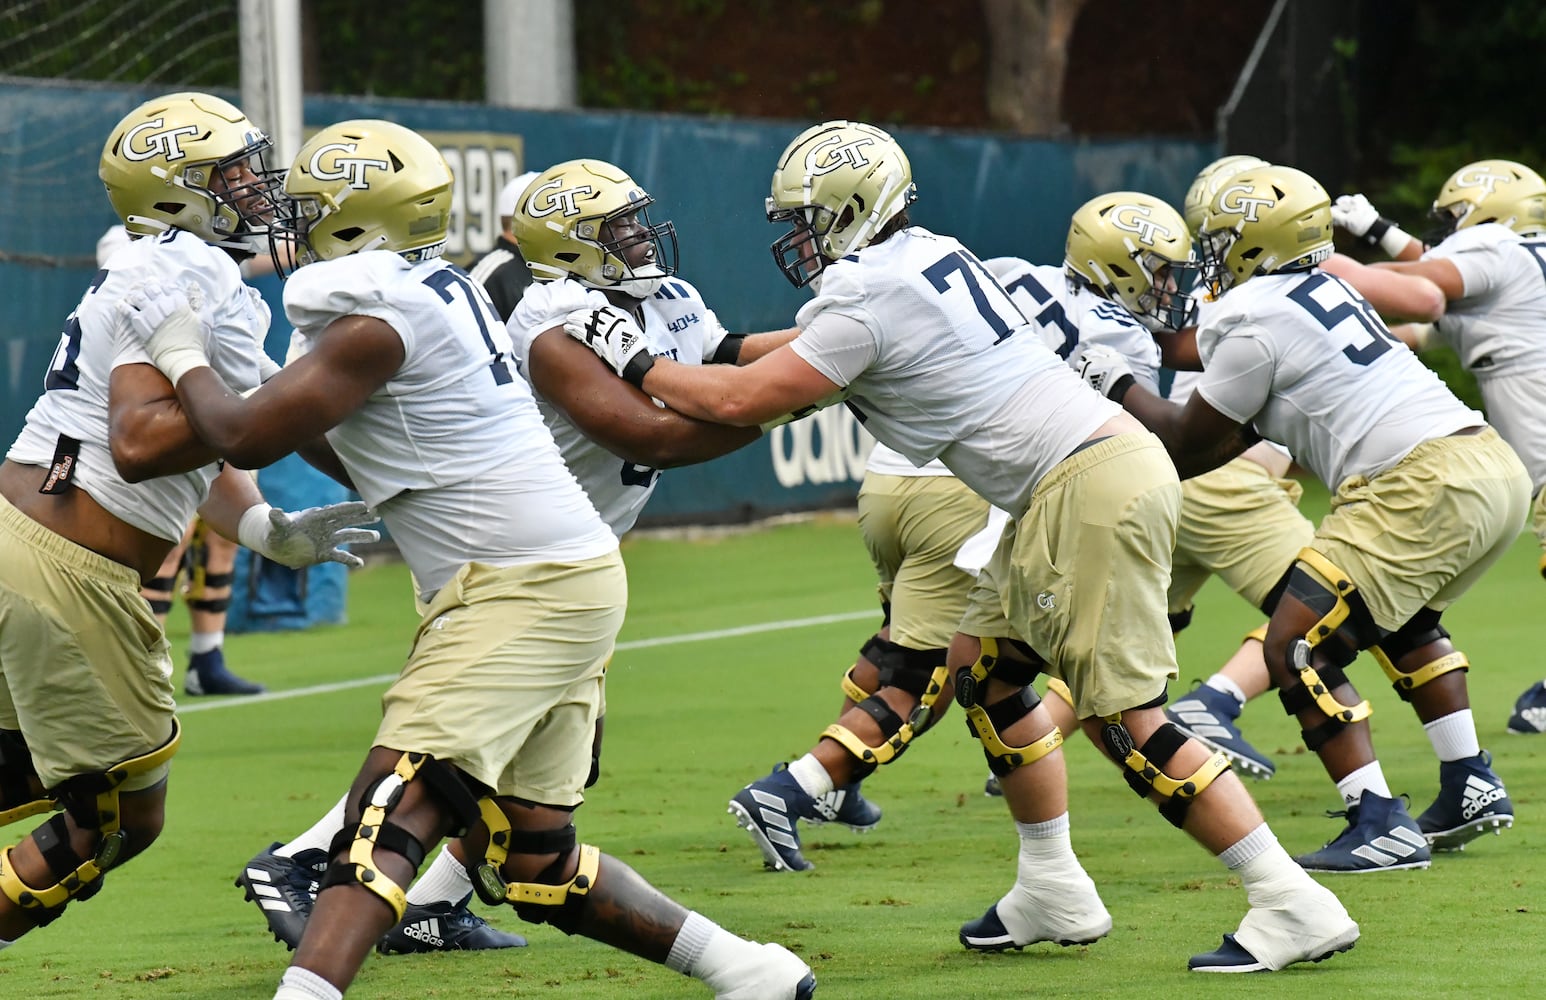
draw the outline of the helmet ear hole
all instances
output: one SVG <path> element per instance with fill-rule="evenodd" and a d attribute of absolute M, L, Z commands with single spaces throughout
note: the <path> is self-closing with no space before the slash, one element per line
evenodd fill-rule
<path fill-rule="evenodd" d="M 360 227 L 347 227 L 341 229 L 335 230 L 332 235 L 337 240 L 347 243 L 353 241 L 363 234 L 364 230 Z"/>

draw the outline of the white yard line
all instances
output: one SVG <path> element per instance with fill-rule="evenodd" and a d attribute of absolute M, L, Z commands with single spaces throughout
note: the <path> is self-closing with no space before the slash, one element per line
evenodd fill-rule
<path fill-rule="evenodd" d="M 762 623 L 738 627 L 620 642 L 616 647 L 618 652 L 715 640 L 769 632 L 797 629 L 877 617 L 878 609 L 873 609 Z M 270 692 L 251 696 L 223 698 L 179 704 L 178 715 L 202 711 L 259 704 L 389 683 L 397 677 L 396 672 L 338 682 Z"/>

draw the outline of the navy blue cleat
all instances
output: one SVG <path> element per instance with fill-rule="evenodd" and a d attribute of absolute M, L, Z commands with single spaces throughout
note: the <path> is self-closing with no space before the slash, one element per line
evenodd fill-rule
<path fill-rule="evenodd" d="M 1440 764 L 1440 790 L 1436 799 L 1417 819 L 1418 826 L 1434 851 L 1459 851 L 1467 843 L 1489 832 L 1499 835 L 1513 824 L 1514 810 L 1502 781 L 1490 768 L 1491 757 L 1485 750 L 1475 756 Z"/>
<path fill-rule="evenodd" d="M 814 800 L 815 816 L 807 817 L 813 825 L 833 823 L 843 826 L 857 833 L 866 833 L 878 825 L 882 817 L 882 809 L 863 797 L 860 790 L 862 784 L 856 781 Z"/>
<path fill-rule="evenodd" d="M 1242 708 L 1232 695 L 1201 684 L 1165 709 L 1166 718 L 1184 733 L 1227 757 L 1236 770 L 1251 777 L 1263 780 L 1271 778 L 1275 772 L 1275 765 L 1270 758 L 1247 741 L 1236 724 Z"/>
<path fill-rule="evenodd" d="M 319 850 L 301 850 L 292 858 L 273 853 L 283 845 L 276 842 L 249 860 L 234 882 L 244 893 L 244 898 L 259 906 L 276 941 L 293 951 L 297 946 L 313 907 L 322 876 L 329 862 L 325 851 Z"/>
<path fill-rule="evenodd" d="M 984 784 L 984 795 L 988 797 L 1003 797 L 1003 791 L 1001 781 L 997 775 L 990 773 Z"/>
<path fill-rule="evenodd" d="M 1507 725 L 1507 731 L 1516 734 L 1535 734 L 1546 733 L 1546 680 L 1534 684 L 1517 699 Z"/>
<path fill-rule="evenodd" d="M 216 695 L 253 695 L 263 693 L 266 689 L 264 685 L 243 678 L 231 672 L 225 664 L 222 649 L 218 648 L 207 652 L 192 655 L 185 679 L 184 691 L 191 696 Z"/>
<path fill-rule="evenodd" d="M 1399 798 L 1387 798 L 1365 791 L 1359 804 L 1328 814 L 1333 817 L 1345 817 L 1347 826 L 1337 837 L 1317 851 L 1296 857 L 1295 861 L 1307 871 L 1326 873 L 1358 873 L 1429 868 L 1431 861 L 1431 851 L 1428 841 Z"/>
<path fill-rule="evenodd" d="M 399 923 L 378 941 L 375 949 L 382 955 L 448 951 L 487 950 L 526 947 L 527 940 L 519 935 L 499 930 L 471 911 L 469 905 L 471 893 L 457 902 L 443 901 L 425 904 L 410 904 Z"/>
<path fill-rule="evenodd" d="M 763 856 L 766 867 L 774 871 L 803 871 L 815 866 L 804 858 L 796 825 L 799 819 L 817 816 L 816 804 L 813 798 L 801 788 L 787 769 L 787 765 L 780 763 L 769 775 L 746 786 L 729 801 L 728 811 L 737 818 L 737 825 L 747 830 Z"/>

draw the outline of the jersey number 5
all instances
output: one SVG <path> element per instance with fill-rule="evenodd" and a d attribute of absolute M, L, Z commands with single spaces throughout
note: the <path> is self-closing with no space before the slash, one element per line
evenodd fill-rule
<path fill-rule="evenodd" d="M 78 388 L 79 378 L 78 358 L 81 346 L 82 328 L 78 318 L 79 306 L 67 318 L 66 325 L 45 377 L 45 390 L 74 390 Z M 102 268 L 95 274 L 85 295 L 93 294 L 105 281 L 109 272 Z"/>
<path fill-rule="evenodd" d="M 1345 320 L 1351 318 L 1369 335 L 1371 341 L 1360 346 L 1349 344 L 1342 348 L 1342 353 L 1356 365 L 1366 366 L 1388 351 L 1397 341 L 1370 305 L 1354 293 L 1340 280 L 1326 274 L 1316 274 L 1299 284 L 1287 297 L 1301 306 L 1327 330 L 1332 331 Z M 1328 308 L 1314 297 L 1320 289 L 1329 289 L 1332 293 L 1329 297 L 1343 300 Z"/>

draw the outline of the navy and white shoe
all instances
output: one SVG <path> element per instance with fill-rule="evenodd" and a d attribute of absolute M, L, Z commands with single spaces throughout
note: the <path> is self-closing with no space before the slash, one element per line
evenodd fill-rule
<path fill-rule="evenodd" d="M 984 795 L 988 797 L 1002 797 L 1004 794 L 999 776 L 990 773 L 984 784 Z"/>
<path fill-rule="evenodd" d="M 1273 972 L 1301 962 L 1319 962 L 1352 948 L 1360 937 L 1360 929 L 1334 894 L 1317 882 L 1302 875 L 1302 882 L 1279 882 L 1277 888 L 1267 890 L 1249 910 L 1234 933 L 1224 935 L 1222 945 L 1213 951 L 1193 956 L 1187 964 L 1191 971 L 1205 973 Z"/>
<path fill-rule="evenodd" d="M 1490 768 L 1491 756 L 1483 750 L 1477 756 L 1440 764 L 1440 790 L 1436 799 L 1417 819 L 1418 826 L 1434 851 L 1455 851 L 1463 849 L 1464 845 L 1488 832 L 1501 835 L 1502 830 L 1511 827 L 1514 819 L 1514 809 L 1501 780 Z"/>
<path fill-rule="evenodd" d="M 816 977 L 808 965 L 781 945 L 770 943 L 760 945 L 753 961 L 740 963 L 731 976 L 723 977 L 731 981 L 715 980 L 715 1000 L 812 1000 L 816 991 Z"/>
<path fill-rule="evenodd" d="M 236 887 L 243 889 L 245 899 L 259 906 L 276 941 L 293 950 L 297 947 L 312 909 L 328 859 L 325 851 L 313 849 L 299 851 L 293 858 L 273 853 L 283 845 L 276 842 L 249 860 L 235 881 Z"/>
<path fill-rule="evenodd" d="M 218 695 L 253 695 L 263 693 L 266 689 L 264 685 L 246 679 L 232 673 L 225 664 L 222 648 L 192 655 L 186 675 L 184 689 L 189 696 Z"/>
<path fill-rule="evenodd" d="M 1007 927 L 1000 912 L 1000 906 L 1010 905 L 1007 897 L 994 904 L 981 916 L 962 925 L 957 938 L 967 950 L 990 952 L 1017 950 L 1040 942 L 1051 942 L 1063 947 L 1092 944 L 1110 932 L 1112 921 L 1092 883 L 1085 877 L 1082 884 L 1071 883 L 1071 891 L 1064 900 L 1049 900 L 1035 911 L 1022 913 L 1018 923 L 1023 925 L 1018 936 Z"/>
<path fill-rule="evenodd" d="M 1400 798 L 1387 798 L 1365 791 L 1359 804 L 1327 815 L 1346 818 L 1347 826 L 1338 836 L 1318 851 L 1296 857 L 1295 861 L 1306 871 L 1328 873 L 1358 873 L 1429 868 L 1431 861 L 1431 851 L 1428 841 Z"/>
<path fill-rule="evenodd" d="M 1275 765 L 1270 758 L 1249 743 L 1235 723 L 1243 708 L 1232 695 L 1201 684 L 1191 690 L 1188 694 L 1165 709 L 1166 718 L 1184 733 L 1227 757 L 1235 769 L 1244 775 L 1263 780 L 1271 778 L 1275 772 Z"/>
<path fill-rule="evenodd" d="M 729 801 L 728 811 L 737 818 L 737 825 L 747 830 L 763 856 L 766 868 L 776 871 L 804 871 L 815 867 L 803 855 L 796 825 L 799 819 L 817 816 L 816 801 L 801 788 L 784 764 L 779 764 L 769 775 L 746 786 Z"/>
<path fill-rule="evenodd" d="M 458 902 L 442 901 L 425 904 L 409 904 L 401 921 L 378 941 L 375 949 L 382 955 L 467 950 L 488 950 L 525 947 L 528 943 L 524 937 L 497 929 L 469 909 L 470 893 Z"/>
<path fill-rule="evenodd" d="M 833 823 L 844 826 L 857 833 L 865 833 L 875 828 L 882 818 L 882 810 L 860 794 L 861 783 L 856 781 L 814 800 L 815 815 L 806 818 L 814 825 Z"/>
<path fill-rule="evenodd" d="M 1535 683 L 1517 699 L 1507 725 L 1507 729 L 1510 733 L 1521 734 L 1535 734 L 1546 733 L 1546 680 Z"/>

